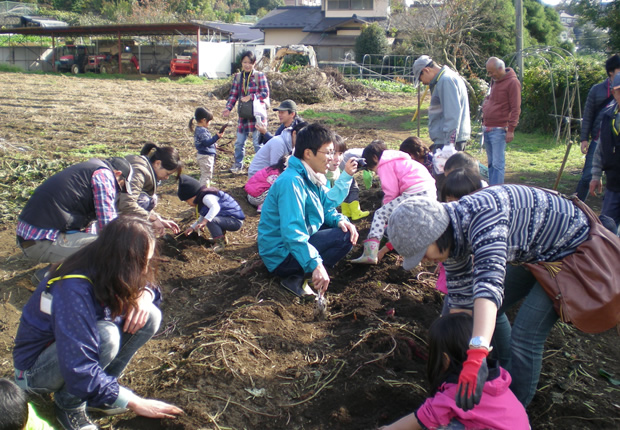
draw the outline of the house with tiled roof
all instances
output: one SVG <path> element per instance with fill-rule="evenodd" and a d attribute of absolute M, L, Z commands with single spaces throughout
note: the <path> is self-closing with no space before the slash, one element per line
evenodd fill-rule
<path fill-rule="evenodd" d="M 313 46 L 319 61 L 337 61 L 343 59 L 347 53 L 353 53 L 356 38 L 360 35 L 362 26 L 376 22 L 385 27 L 389 16 L 389 0 L 321 0 L 321 6 L 282 6 L 271 11 L 253 27 L 263 31 L 266 45 L 284 45 L 301 44 Z"/>

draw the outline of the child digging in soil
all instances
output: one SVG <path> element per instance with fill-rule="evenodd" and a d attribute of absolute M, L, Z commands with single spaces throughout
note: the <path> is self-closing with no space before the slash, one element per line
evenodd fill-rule
<path fill-rule="evenodd" d="M 194 117 L 189 120 L 188 126 L 190 131 L 194 132 L 194 144 L 197 150 L 197 162 L 200 168 L 201 174 L 199 184 L 209 187 L 212 179 L 216 152 L 216 142 L 223 136 L 223 130 L 213 137 L 207 128 L 213 119 L 213 114 L 205 108 L 200 107 L 195 110 Z M 194 122 L 197 124 L 194 130 Z"/>
<path fill-rule="evenodd" d="M 381 427 L 381 430 L 416 430 L 425 428 L 434 429 L 485 429 L 508 430 L 526 430 L 530 428 L 527 414 L 523 406 L 509 389 L 511 375 L 494 360 L 488 359 L 482 365 L 487 371 L 479 373 L 484 380 L 476 386 L 481 388 L 476 393 L 480 399 L 480 403 L 466 411 L 457 406 L 455 398 L 459 397 L 457 381 L 466 361 L 473 327 L 473 318 L 465 313 L 452 313 L 437 319 L 431 326 L 429 332 L 429 358 L 427 364 L 427 376 L 430 387 L 430 397 L 414 412 L 387 426 Z"/>
<path fill-rule="evenodd" d="M 383 141 L 375 140 L 365 148 L 362 155 L 367 164 L 367 169 L 377 173 L 381 182 L 381 186 L 385 194 L 382 207 L 377 210 L 374 214 L 368 238 L 364 243 L 364 250 L 362 256 L 350 262 L 360 264 L 377 264 L 378 260 L 379 244 L 384 234 L 387 222 L 393 210 L 405 200 L 413 196 L 425 196 L 431 198 L 436 198 L 435 181 L 427 169 L 421 164 L 411 159 L 409 155 L 400 151 L 389 150 Z"/>
<path fill-rule="evenodd" d="M 189 235 L 195 231 L 200 232 L 206 225 L 215 243 L 212 250 L 218 252 L 222 251 L 228 243 L 226 236 L 226 231 L 237 231 L 242 227 L 245 216 L 239 204 L 228 194 L 216 188 L 203 186 L 195 179 L 186 175 L 180 175 L 179 180 L 178 195 L 179 199 L 196 208 L 198 220 L 185 230 L 185 236 Z"/>
<path fill-rule="evenodd" d="M 420 138 L 415 136 L 411 136 L 404 140 L 400 145 L 399 150 L 403 152 L 408 153 L 411 157 L 414 160 L 425 166 L 429 171 L 429 173 L 432 173 L 432 162 L 433 158 L 431 154 L 427 145 Z"/>

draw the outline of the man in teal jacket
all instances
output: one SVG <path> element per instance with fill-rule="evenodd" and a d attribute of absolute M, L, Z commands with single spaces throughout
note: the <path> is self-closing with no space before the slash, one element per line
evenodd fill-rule
<path fill-rule="evenodd" d="M 311 124 L 298 132 L 294 154 L 289 160 L 288 168 L 281 174 L 272 186 L 263 205 L 261 217 L 258 227 L 258 243 L 259 253 L 268 270 L 283 279 L 281 285 L 299 297 L 314 296 L 313 292 L 304 281 L 307 273 L 316 291 L 325 292 L 329 285 L 330 279 L 325 267 L 332 267 L 349 252 L 358 239 L 358 233 L 354 225 L 344 216 L 338 213 L 326 196 L 325 175 L 328 163 L 334 154 L 333 142 L 334 136 L 330 130 L 319 124 Z"/>

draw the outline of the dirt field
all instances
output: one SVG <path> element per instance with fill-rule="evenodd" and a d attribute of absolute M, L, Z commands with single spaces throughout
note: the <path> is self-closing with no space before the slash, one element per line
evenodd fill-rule
<path fill-rule="evenodd" d="M 374 429 L 416 409 L 425 397 L 425 365 L 427 328 L 440 312 L 442 299 L 434 289 L 433 266 L 419 273 L 403 271 L 395 255 L 390 255 L 376 267 L 358 266 L 342 261 L 332 272 L 332 282 L 328 291 L 330 316 L 324 321 L 315 320 L 313 304 L 303 304 L 282 290 L 259 261 L 256 244 L 257 212 L 245 202 L 243 187 L 245 177 L 228 174 L 232 156 L 220 150 L 216 165 L 215 184 L 235 197 L 248 217 L 241 231 L 231 234 L 232 243 L 220 256 L 212 252 L 206 239 L 165 236 L 159 243 L 163 259 L 159 277 L 165 296 L 163 325 L 156 338 L 140 351 L 123 376 L 121 382 L 141 395 L 161 399 L 184 408 L 185 415 L 174 421 L 147 420 L 131 415 L 97 419 L 103 429 Z M 2 152 L 0 242 L 0 376 L 12 375 L 12 344 L 22 308 L 32 292 L 30 277 L 36 268 L 24 259 L 15 245 L 16 217 L 28 196 L 28 190 L 62 167 L 91 157 L 138 152 L 145 142 L 177 146 L 184 157 L 187 174 L 198 175 L 191 133 L 186 128 L 195 107 L 202 105 L 217 113 L 214 128 L 222 124 L 219 114 L 226 103 L 209 95 L 210 87 L 139 81 L 95 80 L 63 76 L 0 74 L 0 148 Z M 620 377 L 620 344 L 616 330 L 597 335 L 586 335 L 559 323 L 548 340 L 539 390 L 528 410 L 533 429 L 616 429 L 620 427 L 620 390 L 598 375 L 600 368 Z M 376 95 L 315 105 L 302 105 L 300 109 L 361 114 L 375 114 L 415 104 L 412 96 Z M 395 145 L 411 133 L 401 126 L 412 118 L 408 114 L 379 124 L 333 125 L 337 132 L 347 138 L 350 146 L 364 146 L 377 137 Z M 158 211 L 185 226 L 191 222 L 192 212 L 177 199 L 173 182 L 162 185 Z M 362 190 L 362 208 L 375 210 L 381 197 L 378 189 Z M 48 396 L 33 399 L 44 416 L 53 420 Z M 229 127 L 221 148 L 232 150 L 235 127 Z M 370 218 L 356 222 L 363 238 L 368 233 Z M 278 121 L 272 117 L 272 130 Z"/>

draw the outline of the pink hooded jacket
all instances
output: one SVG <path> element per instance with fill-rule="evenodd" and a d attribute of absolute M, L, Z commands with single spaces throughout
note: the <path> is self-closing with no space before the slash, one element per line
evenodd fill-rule
<path fill-rule="evenodd" d="M 452 419 L 456 419 L 464 425 L 465 429 L 526 430 L 530 429 L 528 417 L 524 408 L 509 388 L 511 377 L 505 369 L 499 368 L 499 376 L 485 383 L 480 403 L 467 412 L 456 406 L 455 399 L 458 387 L 456 383 L 444 383 L 439 389 L 435 396 L 427 399 L 423 405 L 416 411 L 417 420 L 428 429 L 434 429 L 447 426 Z"/>
<path fill-rule="evenodd" d="M 382 188 L 385 194 L 383 201 L 384 205 L 403 194 L 415 194 L 426 190 L 433 197 L 436 193 L 435 181 L 425 166 L 415 161 L 406 153 L 394 150 L 385 150 L 382 154 L 377 167 L 377 174 L 380 179 Z"/>

